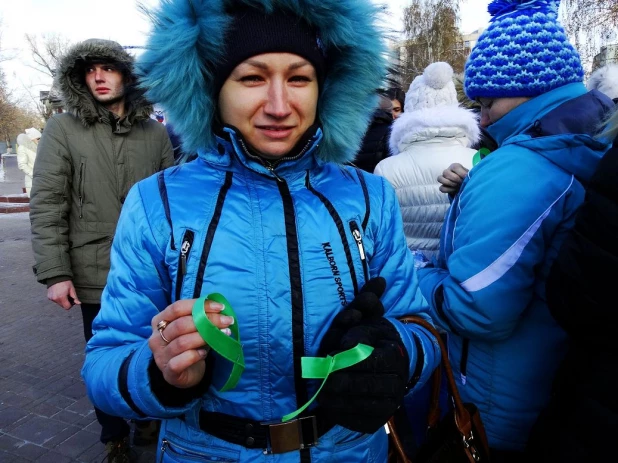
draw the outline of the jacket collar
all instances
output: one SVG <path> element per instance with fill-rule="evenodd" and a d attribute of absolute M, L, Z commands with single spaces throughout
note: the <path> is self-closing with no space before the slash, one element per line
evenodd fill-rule
<path fill-rule="evenodd" d="M 305 144 L 299 148 L 294 155 L 285 157 L 271 164 L 250 151 L 242 137 L 234 127 L 224 127 L 217 137 L 217 150 L 198 150 L 198 155 L 207 162 L 212 165 L 218 166 L 226 169 L 245 168 L 264 176 L 276 179 L 290 180 L 300 176 L 304 176 L 305 172 L 325 163 L 315 155 L 323 136 L 321 128 L 315 126 L 313 134 L 308 133 Z"/>
<path fill-rule="evenodd" d="M 487 129 L 488 133 L 492 136 L 499 146 L 502 146 L 508 139 L 521 133 L 534 124 L 534 122 L 567 101 L 585 94 L 587 90 L 583 83 L 577 83 L 573 84 L 568 84 L 536 97 L 522 104 L 511 111 L 499 120 L 491 125 Z"/>
<path fill-rule="evenodd" d="M 588 92 L 583 84 L 569 84 L 535 98 L 519 106 L 488 128 L 488 132 L 495 138 L 500 147 L 496 153 L 500 152 L 502 147 L 509 145 L 518 145 L 533 151 L 578 178 L 581 183 L 587 183 L 593 173 L 600 158 L 609 148 L 609 141 L 597 137 L 603 121 L 614 106 L 609 98 L 597 91 Z"/>

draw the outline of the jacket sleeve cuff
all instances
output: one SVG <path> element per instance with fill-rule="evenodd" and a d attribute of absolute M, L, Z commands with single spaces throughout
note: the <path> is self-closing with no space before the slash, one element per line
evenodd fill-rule
<path fill-rule="evenodd" d="M 436 367 L 440 355 L 439 348 L 432 335 L 418 325 L 407 325 L 396 319 L 387 318 L 394 325 L 398 332 L 408 353 L 410 362 L 409 369 L 409 381 L 406 388 L 408 392 L 415 390 L 427 382 Z"/>
<path fill-rule="evenodd" d="M 210 386 L 214 364 L 214 356 L 208 355 L 206 362 L 206 372 L 202 381 L 195 386 L 188 388 L 178 388 L 168 383 L 152 357 L 148 367 L 148 374 L 152 391 L 161 404 L 167 407 L 184 407 L 194 400 L 198 399 L 204 395 Z"/>
<path fill-rule="evenodd" d="M 427 300 L 429 308 L 429 313 L 436 327 L 443 328 L 444 322 L 437 310 L 435 298 L 435 291 L 449 275 L 448 271 L 438 268 L 424 268 L 418 270 L 419 278 L 419 287 L 424 298 Z"/>
<path fill-rule="evenodd" d="M 72 277 L 65 275 L 59 275 L 61 276 L 52 277 L 45 280 L 45 284 L 46 284 L 48 288 L 58 283 L 66 281 L 71 281 Z"/>
<path fill-rule="evenodd" d="M 155 374 L 151 377 L 151 365 L 154 361 L 153 355 L 146 341 L 135 352 L 130 362 L 126 379 L 132 402 L 142 415 L 150 417 L 163 419 L 178 416 L 188 412 L 203 393 L 199 394 L 203 387 L 204 392 L 210 385 L 201 383 L 193 388 L 181 389 L 170 385 L 164 380 L 161 372 L 159 371 L 160 377 Z M 169 392 L 172 397 L 165 397 Z M 153 367 L 158 370 L 157 366 Z"/>

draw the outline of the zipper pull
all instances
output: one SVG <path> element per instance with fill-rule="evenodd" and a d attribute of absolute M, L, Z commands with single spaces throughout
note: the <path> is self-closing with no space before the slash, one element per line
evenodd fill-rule
<path fill-rule="evenodd" d="M 162 442 L 161 449 L 160 449 L 162 453 L 165 453 L 166 450 L 168 445 L 168 441 L 165 439 L 163 439 Z"/>
<path fill-rule="evenodd" d="M 191 243 L 186 237 L 181 246 L 181 260 L 180 264 L 181 270 L 182 275 L 186 275 L 187 271 L 187 257 L 188 253 L 191 248 Z"/>
<path fill-rule="evenodd" d="M 270 166 L 266 166 L 267 170 L 271 172 L 273 174 L 277 181 L 282 182 L 284 182 L 284 180 L 275 172 L 274 167 Z"/>
<path fill-rule="evenodd" d="M 360 256 L 362 261 L 366 261 L 366 257 L 364 247 L 362 240 L 362 237 L 358 228 L 354 228 L 352 231 L 353 236 L 359 249 Z"/>

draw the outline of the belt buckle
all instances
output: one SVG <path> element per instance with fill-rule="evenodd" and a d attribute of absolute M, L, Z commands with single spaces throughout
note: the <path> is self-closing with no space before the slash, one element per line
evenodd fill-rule
<path fill-rule="evenodd" d="M 309 416 L 288 421 L 284 423 L 268 424 L 267 443 L 267 447 L 264 451 L 264 454 L 280 454 L 312 447 L 318 443 L 317 421 L 315 416 Z"/>

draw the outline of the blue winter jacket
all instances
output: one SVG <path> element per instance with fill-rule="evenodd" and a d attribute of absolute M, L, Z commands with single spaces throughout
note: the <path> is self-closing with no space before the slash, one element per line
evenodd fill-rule
<path fill-rule="evenodd" d="M 88 345 L 83 374 L 91 401 L 109 414 L 131 418 L 162 418 L 158 461 L 240 461 L 299 462 L 299 452 L 265 456 L 262 449 L 249 449 L 223 441 L 201 431 L 196 420 L 200 408 L 271 423 L 296 409 L 315 392 L 319 382 L 304 380 L 295 365 L 301 356 L 316 356 L 321 339 L 337 313 L 345 307 L 370 277 L 383 276 L 388 286 L 382 299 L 388 319 L 395 325 L 409 353 L 410 373 L 421 372 L 414 391 L 426 381 L 437 364 L 439 352 L 431 336 L 421 328 L 397 322 L 397 317 L 412 313 L 426 317 L 427 305 L 419 290 L 411 254 L 407 251 L 400 213 L 394 191 L 383 179 L 318 159 L 314 153 L 322 135 L 319 129 L 308 152 L 297 161 L 283 162 L 273 173 L 246 155 L 232 130 L 228 130 L 229 140 L 219 139 L 219 151 L 201 151 L 198 160 L 164 171 L 171 229 L 160 194 L 160 183 L 155 175 L 134 186 L 126 200 L 112 248 L 112 266 L 102 300 L 102 309 L 93 326 L 95 334 Z M 146 340 L 152 334 L 151 319 L 174 300 L 191 298 L 218 291 L 227 297 L 236 311 L 247 367 L 236 389 L 222 393 L 217 390 L 229 369 L 225 361 L 216 359 L 213 385 L 204 396 L 181 407 L 164 406 L 152 392 L 147 366 L 154 360 Z M 312 461 L 385 462 L 388 443 L 384 429 L 367 436 L 334 426 L 311 451 Z"/>
<path fill-rule="evenodd" d="M 583 84 L 570 84 L 537 97 L 517 107 L 487 129 L 501 147 L 471 170 L 449 210 L 442 232 L 438 267 L 421 269 L 419 275 L 421 290 L 428 300 L 434 322 L 449 332 L 449 354 L 463 400 L 475 403 L 480 409 L 491 448 L 522 451 L 526 443 L 531 426 L 548 400 L 554 373 L 565 351 L 566 335 L 549 314 L 545 296 L 545 282 L 548 272 L 567 231 L 572 227 L 574 214 L 584 197 L 584 187 L 609 145 L 592 137 L 611 105 L 611 101 L 596 91 L 587 94 Z"/>

